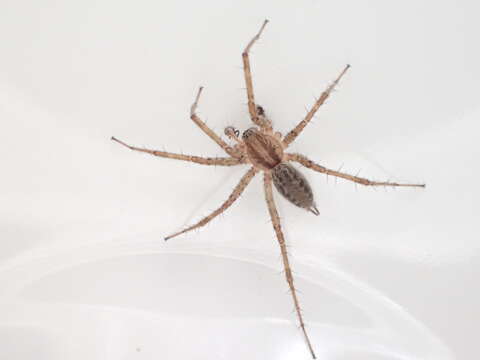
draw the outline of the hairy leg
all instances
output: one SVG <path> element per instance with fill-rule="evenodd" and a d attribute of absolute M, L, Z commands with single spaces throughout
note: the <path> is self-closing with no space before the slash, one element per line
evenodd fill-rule
<path fill-rule="evenodd" d="M 265 20 L 262 25 L 259 31 L 252 39 L 248 44 L 244 50 L 242 54 L 242 58 L 244 67 L 244 74 L 246 85 L 247 94 L 248 100 L 248 106 L 249 112 L 252 122 L 261 127 L 265 128 L 271 127 L 271 125 L 266 118 L 259 116 L 258 112 L 263 112 L 262 108 L 256 106 L 254 98 L 253 83 L 252 79 L 250 63 L 249 58 L 249 52 L 254 43 L 260 38 L 260 36 L 268 22 L 268 20 Z"/>
<path fill-rule="evenodd" d="M 196 109 L 198 105 L 198 103 L 203 87 L 200 87 L 194 102 L 191 107 L 190 117 L 200 129 L 219 145 L 223 150 L 231 156 L 237 158 L 242 157 L 239 153 L 233 149 L 226 143 L 212 130 L 200 119 L 196 113 Z"/>
<path fill-rule="evenodd" d="M 357 183 L 367 186 L 381 186 L 404 187 L 420 187 L 424 188 L 426 184 L 410 184 L 406 183 L 384 182 L 380 182 L 374 181 L 356 176 L 329 169 L 315 163 L 311 160 L 304 156 L 299 154 L 287 154 L 287 160 L 297 162 L 301 164 L 306 167 L 318 172 L 338 177 Z"/>
<path fill-rule="evenodd" d="M 166 158 L 186 161 L 206 165 L 232 166 L 237 165 L 241 163 L 241 161 L 235 158 L 231 157 L 216 157 L 212 158 L 210 157 L 206 158 L 202 157 L 187 155 L 171 153 L 167 152 L 136 147 L 129 145 L 118 139 L 114 137 L 110 139 L 132 150 L 151 154 L 157 156 Z"/>
<path fill-rule="evenodd" d="M 286 279 L 288 283 L 292 296 L 299 323 L 308 346 L 313 359 L 316 359 L 314 351 L 306 331 L 305 326 L 301 312 L 299 302 L 294 285 L 293 277 L 288 257 L 284 236 L 281 228 L 280 219 L 274 202 L 272 188 L 272 178 L 270 173 L 264 172 L 264 182 L 265 196 L 269 212 L 281 251 L 282 259 L 284 267 Z"/>
<path fill-rule="evenodd" d="M 322 93 L 320 97 L 313 106 L 302 121 L 293 129 L 286 135 L 283 141 L 286 147 L 293 142 L 311 120 L 317 111 L 320 107 L 326 100 L 329 96 L 332 91 L 346 72 L 349 69 L 350 65 L 346 65 L 346 66 L 340 74 L 328 88 Z"/>
<path fill-rule="evenodd" d="M 168 240 L 179 235 L 203 226 L 205 225 L 218 215 L 222 213 L 232 205 L 239 197 L 255 175 L 257 171 L 252 167 L 241 179 L 228 198 L 220 207 L 204 218 L 197 223 L 169 236 L 165 237 L 165 240 Z"/>

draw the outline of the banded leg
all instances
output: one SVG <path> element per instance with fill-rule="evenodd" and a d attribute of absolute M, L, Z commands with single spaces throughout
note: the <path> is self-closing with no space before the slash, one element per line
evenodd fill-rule
<path fill-rule="evenodd" d="M 420 187 L 424 188 L 426 184 L 412 184 L 406 183 L 384 182 L 380 182 L 374 181 L 356 176 L 329 169 L 315 163 L 311 160 L 304 156 L 299 154 L 287 154 L 287 160 L 297 162 L 306 167 L 318 172 L 338 177 L 357 183 L 367 186 L 381 186 L 404 187 Z"/>
<path fill-rule="evenodd" d="M 262 108 L 256 106 L 254 98 L 253 83 L 250 64 L 249 57 L 249 52 L 254 43 L 260 38 L 260 36 L 268 22 L 268 20 L 265 20 L 262 25 L 259 31 L 252 39 L 248 44 L 244 50 L 242 54 L 242 58 L 244 67 L 244 74 L 246 85 L 248 104 L 249 113 L 252 121 L 257 125 L 263 128 L 271 127 L 271 124 L 263 117 L 259 117 L 258 111 L 264 113 Z"/>
<path fill-rule="evenodd" d="M 168 240 L 179 235 L 203 226 L 205 225 L 217 216 L 222 213 L 232 205 L 239 197 L 255 175 L 257 171 L 252 167 L 241 179 L 228 198 L 220 207 L 204 218 L 197 223 L 169 236 L 165 237 L 165 240 Z"/>
<path fill-rule="evenodd" d="M 329 96 L 332 91 L 346 72 L 349 69 L 350 65 L 346 65 L 346 66 L 340 74 L 328 88 L 322 93 L 320 97 L 315 103 L 302 121 L 293 129 L 286 135 L 283 141 L 286 146 L 293 142 L 311 120 L 317 111 L 320 107 L 326 100 Z"/>
<path fill-rule="evenodd" d="M 226 143 L 212 130 L 200 119 L 196 113 L 196 108 L 198 107 L 198 103 L 203 87 L 200 87 L 197 94 L 194 102 L 191 107 L 190 116 L 191 120 L 194 121 L 197 126 L 206 134 L 213 140 L 227 153 L 231 156 L 238 158 L 242 155 L 233 149 Z"/>
<path fill-rule="evenodd" d="M 202 157 L 178 154 L 161 151 L 142 148 L 131 146 L 116 138 L 114 136 L 110 139 L 132 150 L 151 154 L 157 156 L 171 159 L 187 161 L 200 164 L 207 165 L 232 166 L 240 164 L 241 162 L 240 160 L 232 157 L 210 157 L 206 158 Z"/>
<path fill-rule="evenodd" d="M 313 359 L 316 359 L 314 351 L 306 331 L 305 326 L 301 312 L 299 302 L 294 285 L 293 277 L 288 257 L 284 236 L 281 228 L 280 219 L 274 202 L 272 188 L 272 178 L 270 173 L 264 172 L 264 182 L 265 196 L 269 212 L 281 251 L 282 259 L 284 267 L 286 279 L 288 283 L 292 296 L 298 320 L 310 352 Z"/>

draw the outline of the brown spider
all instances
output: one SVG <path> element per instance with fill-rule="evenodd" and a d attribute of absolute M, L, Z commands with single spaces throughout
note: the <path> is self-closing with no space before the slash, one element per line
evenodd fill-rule
<path fill-rule="evenodd" d="M 199 88 L 195 101 L 191 107 L 191 118 L 199 127 L 204 132 L 222 148 L 230 156 L 210 158 L 177 154 L 131 146 L 113 137 L 113 140 L 133 150 L 148 153 L 156 156 L 192 162 L 207 165 L 233 166 L 243 164 L 251 164 L 250 168 L 237 185 L 226 201 L 217 209 L 197 223 L 166 237 L 167 240 L 205 225 L 232 205 L 239 197 L 255 175 L 263 170 L 265 197 L 271 219 L 280 247 L 286 277 L 292 296 L 299 323 L 312 357 L 316 357 L 305 327 L 296 292 L 284 237 L 272 192 L 272 181 L 277 189 L 288 201 L 319 216 L 311 188 L 305 177 L 288 162 L 293 161 L 318 172 L 352 181 L 367 186 L 386 186 L 425 187 L 425 184 L 404 184 L 389 182 L 378 182 L 332 170 L 317 164 L 303 155 L 284 152 L 286 148 L 294 141 L 313 117 L 319 108 L 325 101 L 350 66 L 346 66 L 340 74 L 333 82 L 321 95 L 302 121 L 284 137 L 278 132 L 273 131 L 271 121 L 266 116 L 263 108 L 255 103 L 249 57 L 249 52 L 253 44 L 258 40 L 269 20 L 265 20 L 259 31 L 248 44 L 242 54 L 250 118 L 256 126 L 245 131 L 240 139 L 238 130 L 230 126 L 224 129 L 225 135 L 236 143 L 233 147 L 229 145 L 208 127 L 195 113 L 203 87 Z"/>

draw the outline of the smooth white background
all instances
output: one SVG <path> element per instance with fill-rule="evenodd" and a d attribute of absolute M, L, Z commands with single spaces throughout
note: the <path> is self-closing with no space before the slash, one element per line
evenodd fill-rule
<path fill-rule="evenodd" d="M 476 359 L 478 352 L 479 295 L 478 183 L 479 83 L 478 7 L 475 1 L 273 1 L 253 2 L 204 1 L 198 2 L 55 1 L 27 2 L 2 1 L 0 15 L 0 199 L 0 350 L 4 359 L 308 359 L 281 269 L 279 251 L 264 202 L 260 176 L 255 179 L 238 202 L 206 228 L 166 243 L 161 238 L 217 208 L 247 168 L 204 167 L 130 152 L 109 140 L 111 134 L 133 144 L 196 155 L 221 156 L 223 152 L 187 118 L 198 85 L 206 86 L 198 112 L 218 134 L 229 124 L 243 130 L 249 127 L 240 53 L 266 17 L 271 22 L 251 55 L 257 101 L 264 106 L 279 131 L 286 132 L 300 120 L 308 107 L 347 62 L 353 67 L 292 148 L 325 165 L 376 179 L 427 183 L 427 189 L 369 189 L 304 170 L 314 189 L 321 216 L 315 217 L 276 197 L 291 254 L 304 314 L 319 359 Z"/>

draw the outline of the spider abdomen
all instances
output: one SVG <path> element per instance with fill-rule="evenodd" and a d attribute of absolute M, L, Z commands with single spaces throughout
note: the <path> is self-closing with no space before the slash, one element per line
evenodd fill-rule
<path fill-rule="evenodd" d="M 296 169 L 288 163 L 279 163 L 271 172 L 274 184 L 279 193 L 291 203 L 297 206 L 305 209 L 317 215 L 319 214 L 314 201 L 313 192 L 310 185 L 305 177 Z"/>

